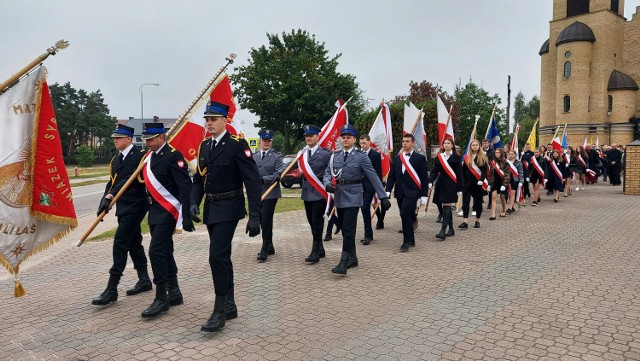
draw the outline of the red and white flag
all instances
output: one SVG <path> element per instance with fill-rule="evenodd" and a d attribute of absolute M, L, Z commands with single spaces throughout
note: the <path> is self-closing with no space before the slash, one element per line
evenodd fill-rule
<path fill-rule="evenodd" d="M 562 150 L 562 143 L 560 138 L 558 137 L 554 137 L 552 141 L 552 149 L 554 150 L 558 150 L 558 151 Z"/>
<path fill-rule="evenodd" d="M 409 104 L 404 104 L 404 113 L 403 134 L 409 133 L 413 135 L 415 140 L 415 145 L 414 150 L 420 154 L 426 156 L 427 152 L 427 136 L 425 131 L 423 122 L 424 112 L 415 107 L 410 101 Z"/>
<path fill-rule="evenodd" d="M 519 124 L 516 124 L 516 128 L 515 129 L 513 138 L 510 144 L 510 149 L 515 151 L 517 157 L 519 154 L 518 135 L 519 134 L 520 126 Z"/>
<path fill-rule="evenodd" d="M 385 103 L 383 103 L 376 119 L 373 124 L 369 133 L 372 148 L 381 154 L 381 158 L 382 178 L 385 179 L 387 177 L 390 170 L 390 155 L 393 150 L 391 119 L 389 105 Z"/>
<path fill-rule="evenodd" d="M 451 109 L 447 110 L 445 105 L 440 96 L 436 96 L 437 100 L 438 131 L 438 144 L 442 144 L 442 142 L 446 136 L 447 136 L 454 140 L 453 123 L 451 116 Z"/>
<path fill-rule="evenodd" d="M 25 259 L 45 249 L 60 239 L 77 226 L 77 220 L 73 203 L 73 197 L 62 154 L 62 148 L 55 115 L 43 66 L 40 66 L 0 96 L 0 126 L 3 130 L 0 137 L 0 222 L 2 229 L 0 236 L 0 263 L 15 276 L 15 296 L 21 296 L 25 293 L 18 279 L 19 267 Z"/>
<path fill-rule="evenodd" d="M 212 90 L 207 97 L 202 98 L 191 113 L 187 115 L 188 118 L 169 141 L 170 145 L 180 151 L 189 163 L 192 170 L 197 166 L 197 155 L 200 144 L 204 139 L 210 135 L 205 128 L 205 123 L 204 114 L 208 100 L 230 105 L 226 129 L 229 133 L 243 137 L 243 133 L 238 122 L 233 119 L 236 112 L 236 107 L 228 76 L 225 74 L 219 82 L 215 84 Z"/>
<path fill-rule="evenodd" d="M 337 108 L 335 112 L 328 122 L 323 126 L 319 135 L 319 145 L 323 148 L 332 150 L 336 150 L 336 148 L 340 134 L 340 128 L 349 123 L 348 118 L 348 112 L 341 98 L 334 104 Z"/>

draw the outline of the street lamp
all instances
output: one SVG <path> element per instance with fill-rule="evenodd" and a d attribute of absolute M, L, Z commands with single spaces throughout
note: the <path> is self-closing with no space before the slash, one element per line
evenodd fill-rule
<path fill-rule="evenodd" d="M 157 86 L 161 85 L 158 83 L 144 83 L 140 85 L 139 90 L 141 102 L 141 119 L 144 119 L 144 115 L 143 95 L 142 88 L 148 85 Z"/>

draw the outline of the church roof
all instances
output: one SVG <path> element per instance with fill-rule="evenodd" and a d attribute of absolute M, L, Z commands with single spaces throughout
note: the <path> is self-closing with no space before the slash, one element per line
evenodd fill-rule
<path fill-rule="evenodd" d="M 635 80 L 628 75 L 617 70 L 613 70 L 610 76 L 607 89 L 610 91 L 613 90 L 638 90 L 640 89 L 637 84 Z"/>
<path fill-rule="evenodd" d="M 543 44 L 539 51 L 539 55 L 543 55 L 544 54 L 549 53 L 549 39 L 547 39 Z"/>
<path fill-rule="evenodd" d="M 555 45 L 557 46 L 561 44 L 566 43 L 577 41 L 586 41 L 595 42 L 596 40 L 593 32 L 590 27 L 583 23 L 578 21 L 576 21 L 564 29 L 559 35 L 556 41 Z"/>

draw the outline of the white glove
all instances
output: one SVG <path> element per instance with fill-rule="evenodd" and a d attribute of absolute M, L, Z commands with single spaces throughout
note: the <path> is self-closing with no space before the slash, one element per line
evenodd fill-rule
<path fill-rule="evenodd" d="M 432 183 L 429 183 L 428 186 L 429 189 L 432 189 L 433 185 Z"/>
<path fill-rule="evenodd" d="M 489 192 L 490 194 L 491 190 L 491 186 L 487 186 L 487 192 Z"/>
<path fill-rule="evenodd" d="M 462 194 L 462 192 L 457 192 L 457 196 L 461 196 Z"/>
<path fill-rule="evenodd" d="M 524 179 L 527 181 L 525 182 L 530 182 L 530 178 L 528 177 Z"/>
<path fill-rule="evenodd" d="M 428 200 L 427 201 L 427 197 L 421 197 L 420 200 L 421 205 L 427 204 Z"/>
<path fill-rule="evenodd" d="M 478 181 L 477 184 L 478 186 L 482 186 L 483 182 L 482 181 Z"/>
<path fill-rule="evenodd" d="M 390 194 L 392 194 L 390 192 L 386 192 L 387 198 L 390 198 Z"/>
<path fill-rule="evenodd" d="M 522 188 L 523 184 L 524 183 L 519 183 L 518 185 L 518 189 Z"/>
<path fill-rule="evenodd" d="M 504 192 L 506 188 L 505 187 L 504 185 L 500 187 L 500 191 L 503 192 Z"/>

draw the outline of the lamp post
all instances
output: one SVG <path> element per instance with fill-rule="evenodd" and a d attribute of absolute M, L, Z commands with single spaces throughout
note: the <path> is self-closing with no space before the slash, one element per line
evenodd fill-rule
<path fill-rule="evenodd" d="M 157 86 L 161 85 L 158 83 L 144 83 L 140 85 L 139 89 L 141 105 L 141 119 L 144 119 L 144 108 L 143 95 L 142 88 L 148 85 Z"/>

